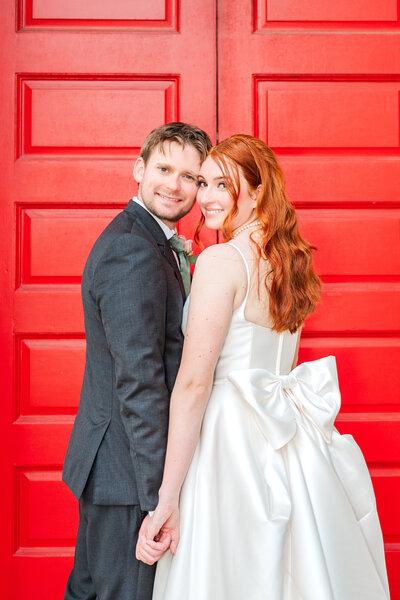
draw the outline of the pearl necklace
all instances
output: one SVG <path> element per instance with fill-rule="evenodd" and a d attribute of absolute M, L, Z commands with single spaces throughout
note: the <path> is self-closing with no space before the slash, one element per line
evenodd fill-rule
<path fill-rule="evenodd" d="M 261 222 L 257 220 L 240 227 L 233 235 L 233 238 L 235 238 L 242 232 L 247 229 L 261 225 Z"/>

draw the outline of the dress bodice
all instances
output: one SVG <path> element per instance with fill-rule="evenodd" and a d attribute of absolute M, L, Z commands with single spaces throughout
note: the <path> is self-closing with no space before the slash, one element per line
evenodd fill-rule
<path fill-rule="evenodd" d="M 245 302 L 233 313 L 232 320 L 215 370 L 214 381 L 225 379 L 231 371 L 238 369 L 249 369 L 262 368 L 277 374 L 288 374 L 291 370 L 296 350 L 297 340 L 297 334 L 292 334 L 288 331 L 278 333 L 269 328 L 247 321 L 244 316 Z"/>
<path fill-rule="evenodd" d="M 250 270 L 246 259 L 242 251 L 232 242 L 227 243 L 235 248 L 241 256 L 245 264 L 247 276 L 247 289 L 244 301 L 233 313 L 231 323 L 217 363 L 214 375 L 214 382 L 226 379 L 230 372 L 237 369 L 264 368 L 276 374 L 288 374 L 291 370 L 296 350 L 298 333 L 292 334 L 288 331 L 278 333 L 269 328 L 248 321 L 245 317 L 245 311 L 250 288 Z M 189 297 L 185 306 L 183 328 L 185 330 L 189 301 Z"/>

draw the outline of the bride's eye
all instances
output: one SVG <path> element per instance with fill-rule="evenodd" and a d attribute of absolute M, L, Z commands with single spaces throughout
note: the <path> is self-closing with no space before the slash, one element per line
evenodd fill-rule
<path fill-rule="evenodd" d="M 203 180 L 199 180 L 198 182 L 198 186 L 199 188 L 203 188 L 207 187 L 207 185 L 205 181 Z"/>
<path fill-rule="evenodd" d="M 218 187 L 223 189 L 227 189 L 226 188 L 225 182 L 221 181 L 220 183 L 219 181 Z"/>

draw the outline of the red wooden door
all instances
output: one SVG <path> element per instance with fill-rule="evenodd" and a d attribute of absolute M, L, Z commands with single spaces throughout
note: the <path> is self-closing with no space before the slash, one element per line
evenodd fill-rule
<path fill-rule="evenodd" d="M 77 503 L 61 480 L 61 467 L 78 402 L 84 364 L 85 345 L 79 285 L 84 262 L 92 243 L 111 218 L 135 192 L 132 176 L 133 161 L 146 134 L 154 127 L 172 120 L 192 121 L 216 137 L 216 97 L 215 0 L 122 0 L 87 2 L 79 0 L 4 0 L 1 4 L 1 71 L 2 81 L 1 206 L 2 350 L 1 455 L 3 459 L 1 507 L 1 569 L 5 573 L 2 598 L 21 600 L 53 600 L 61 598 L 72 562 L 77 523 Z M 191 229 L 197 218 L 193 213 L 189 220 Z"/>
<path fill-rule="evenodd" d="M 286 175 L 289 196 L 297 206 L 304 236 L 317 246 L 316 267 L 324 282 L 322 301 L 316 313 L 307 323 L 302 340 L 300 360 L 314 359 L 331 353 L 337 356 L 343 406 L 337 425 L 341 432 L 351 432 L 361 447 L 370 466 L 384 535 L 392 598 L 400 599 L 400 444 L 400 387 L 399 240 L 399 204 L 400 164 L 399 138 L 400 46 L 397 0 L 375 0 L 335 2 L 328 0 L 251 0 L 220 0 L 218 4 L 219 139 L 237 132 L 249 133 L 262 138 L 278 153 Z"/>
<path fill-rule="evenodd" d="M 80 274 L 90 245 L 105 225 L 134 192 L 130 166 L 146 133 L 153 127 L 176 118 L 200 124 L 216 138 L 216 49 L 218 45 L 219 139 L 240 131 L 260 135 L 278 152 L 286 173 L 289 194 L 299 209 L 304 235 L 318 246 L 316 262 L 325 284 L 322 304 L 305 329 L 300 358 L 311 359 L 331 352 L 337 355 L 344 407 L 337 427 L 354 433 L 370 464 L 385 537 L 393 600 L 400 599 L 400 524 L 397 507 L 400 488 L 398 369 L 400 330 L 396 305 L 399 290 L 397 242 L 399 171 L 399 25 L 395 0 L 308 1 L 218 0 L 218 32 L 215 19 L 215 0 L 80 1 L 76 0 L 9 0 L 2 2 L 0 70 L 1 79 L 1 229 L 0 244 L 2 307 L 1 327 L 3 378 L 0 426 L 3 493 L 1 497 L 2 532 L 1 563 L 7 581 L 4 598 L 53 600 L 60 597 L 72 562 L 76 520 L 76 503 L 60 480 L 61 466 L 77 403 L 84 362 L 84 337 L 79 291 Z M 197 216 L 194 212 L 182 227 L 191 236 Z"/>

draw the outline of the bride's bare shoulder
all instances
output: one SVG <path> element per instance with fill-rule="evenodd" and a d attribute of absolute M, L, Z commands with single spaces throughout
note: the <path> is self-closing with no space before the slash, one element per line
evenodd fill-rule
<path fill-rule="evenodd" d="M 205 281 L 210 285 L 217 285 L 221 291 L 224 288 L 235 289 L 241 284 L 242 274 L 240 266 L 241 258 L 237 251 L 233 247 L 228 244 L 216 244 L 206 248 L 198 257 L 195 268 L 193 282 Z"/>
<path fill-rule="evenodd" d="M 223 243 L 219 244 L 215 244 L 208 247 L 204 250 L 202 252 L 199 256 L 196 264 L 205 264 L 216 263 L 228 261 L 237 261 L 240 257 L 236 249 L 227 243 Z"/>

